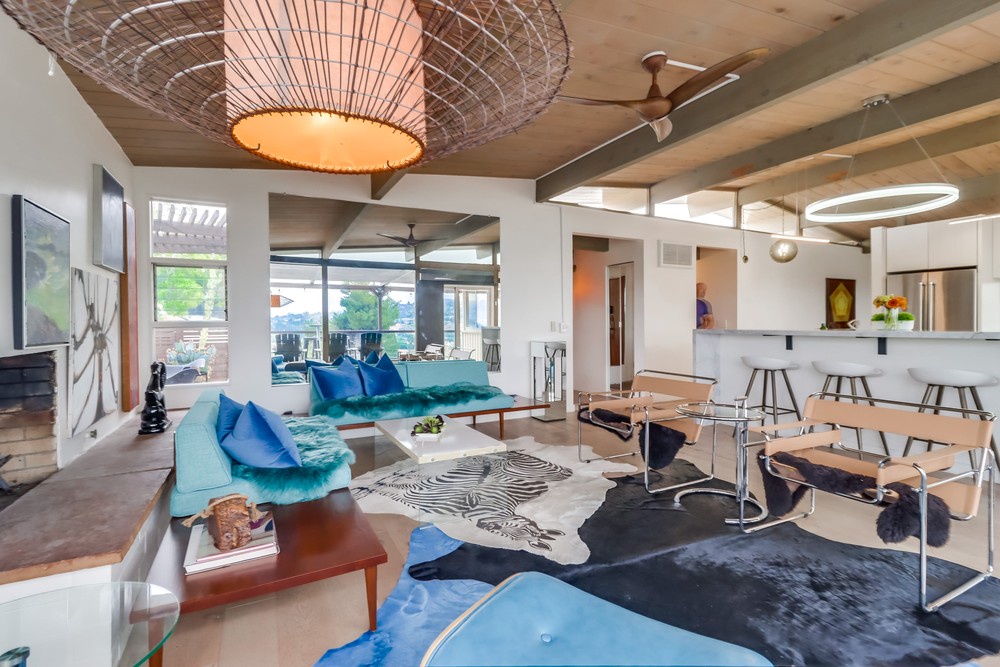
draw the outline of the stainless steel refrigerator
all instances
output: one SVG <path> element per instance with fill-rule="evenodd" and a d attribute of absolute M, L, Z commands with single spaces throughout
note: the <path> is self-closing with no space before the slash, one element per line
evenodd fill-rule
<path fill-rule="evenodd" d="M 975 331 L 977 324 L 977 269 L 951 269 L 945 270 L 891 274 L 887 275 L 887 293 L 905 296 L 909 303 L 908 309 L 915 317 L 915 331 Z"/>

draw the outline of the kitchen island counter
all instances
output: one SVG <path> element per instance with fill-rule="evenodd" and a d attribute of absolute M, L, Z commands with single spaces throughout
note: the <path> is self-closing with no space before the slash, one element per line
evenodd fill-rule
<path fill-rule="evenodd" d="M 714 400 L 730 404 L 735 397 L 744 395 L 751 372 L 741 361 L 742 356 L 760 356 L 780 358 L 795 362 L 799 368 L 787 372 L 800 407 L 808 395 L 822 389 L 825 377 L 813 368 L 812 361 L 847 361 L 871 365 L 883 373 L 868 379 L 874 397 L 916 402 L 921 400 L 926 386 L 910 377 L 906 369 L 917 367 L 971 370 L 1000 376 L 1000 332 L 925 332 L 879 331 L 867 330 L 694 330 L 694 373 L 720 378 Z M 1000 385 L 979 388 L 985 410 L 1000 414 Z M 956 392 L 950 389 L 945 392 L 944 403 L 959 406 Z M 781 405 L 790 405 L 783 383 L 779 378 L 778 392 Z M 751 406 L 761 403 L 759 377 L 750 400 Z M 845 382 L 841 391 L 850 394 L 850 384 Z M 795 415 L 784 415 L 782 421 L 792 421 Z"/>

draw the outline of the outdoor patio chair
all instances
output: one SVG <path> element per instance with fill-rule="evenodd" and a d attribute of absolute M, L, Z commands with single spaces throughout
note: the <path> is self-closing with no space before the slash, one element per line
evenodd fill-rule
<path fill-rule="evenodd" d="M 459 348 L 453 348 L 449 354 L 449 359 L 471 359 L 473 351 Z"/>
<path fill-rule="evenodd" d="M 275 335 L 275 354 L 282 355 L 285 361 L 299 361 L 302 355 L 302 338 L 300 334 L 292 333 L 279 333 Z"/>
<path fill-rule="evenodd" d="M 990 446 L 995 415 L 982 411 L 864 397 L 871 405 L 856 403 L 863 398 L 819 392 L 807 398 L 803 421 L 751 428 L 766 436 L 761 460 L 769 509 L 777 516 L 788 515 L 808 488 L 809 510 L 747 529 L 746 533 L 810 516 L 815 510 L 816 489 L 868 504 L 886 506 L 876 523 L 877 531 L 886 542 L 901 542 L 911 535 L 919 539 L 918 597 L 921 609 L 930 612 L 990 577 L 993 569 L 994 535 L 993 529 L 995 457 Z M 927 546 L 941 546 L 947 539 L 949 519 L 967 521 L 977 515 L 984 482 L 988 491 L 987 568 L 932 602 L 927 601 Z M 841 429 L 864 429 L 944 443 L 943 447 L 912 456 L 869 455 L 859 461 L 853 448 L 841 450 Z M 976 463 L 968 470 L 955 472 L 953 465 L 971 452 Z M 798 430 L 796 435 L 775 437 L 781 430 Z"/>
<path fill-rule="evenodd" d="M 710 401 L 717 379 L 708 377 L 653 370 L 641 370 L 634 376 L 630 390 L 592 393 L 580 392 L 578 399 L 578 459 L 585 462 L 618 458 L 642 453 L 644 460 L 644 484 L 648 493 L 655 494 L 709 481 L 715 478 L 716 441 L 714 428 L 710 469 L 707 475 L 687 482 L 655 488 L 650 481 L 650 472 L 653 468 L 651 439 L 655 439 L 654 428 L 663 426 L 683 435 L 683 445 L 694 445 L 700 436 L 702 427 L 700 421 L 679 415 L 674 408 L 685 403 Z M 586 459 L 582 457 L 583 427 L 586 422 L 617 432 L 624 439 L 630 438 L 636 426 L 641 426 L 642 439 L 639 445 L 643 451 Z"/>
<path fill-rule="evenodd" d="M 366 359 L 371 352 L 381 352 L 382 348 L 382 332 L 363 332 L 360 336 L 360 340 L 359 359 Z"/>
<path fill-rule="evenodd" d="M 328 345 L 328 361 L 332 361 L 347 353 L 349 341 L 348 334 L 339 332 L 333 332 L 329 334 Z"/>

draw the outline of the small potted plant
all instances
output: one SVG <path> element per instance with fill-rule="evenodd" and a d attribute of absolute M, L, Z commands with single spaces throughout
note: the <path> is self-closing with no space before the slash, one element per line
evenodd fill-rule
<path fill-rule="evenodd" d="M 899 331 L 913 331 L 915 324 L 915 316 L 911 313 L 907 311 L 901 311 L 898 316 Z"/>
<path fill-rule="evenodd" d="M 880 330 L 884 328 L 885 313 L 879 312 L 872 315 L 871 320 L 873 328 L 877 330 Z"/>
<path fill-rule="evenodd" d="M 441 415 L 426 417 L 422 419 L 414 425 L 411 435 L 419 440 L 435 440 L 440 438 L 445 427 L 445 423 Z"/>

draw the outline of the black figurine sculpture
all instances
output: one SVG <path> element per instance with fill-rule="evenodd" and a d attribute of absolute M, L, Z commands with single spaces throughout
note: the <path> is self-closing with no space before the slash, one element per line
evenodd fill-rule
<path fill-rule="evenodd" d="M 151 434 L 165 432 L 172 422 L 167 417 L 163 390 L 165 382 L 166 368 L 164 363 L 158 361 L 151 364 L 151 377 L 145 392 L 145 404 L 141 414 L 141 424 L 138 434 Z"/>

